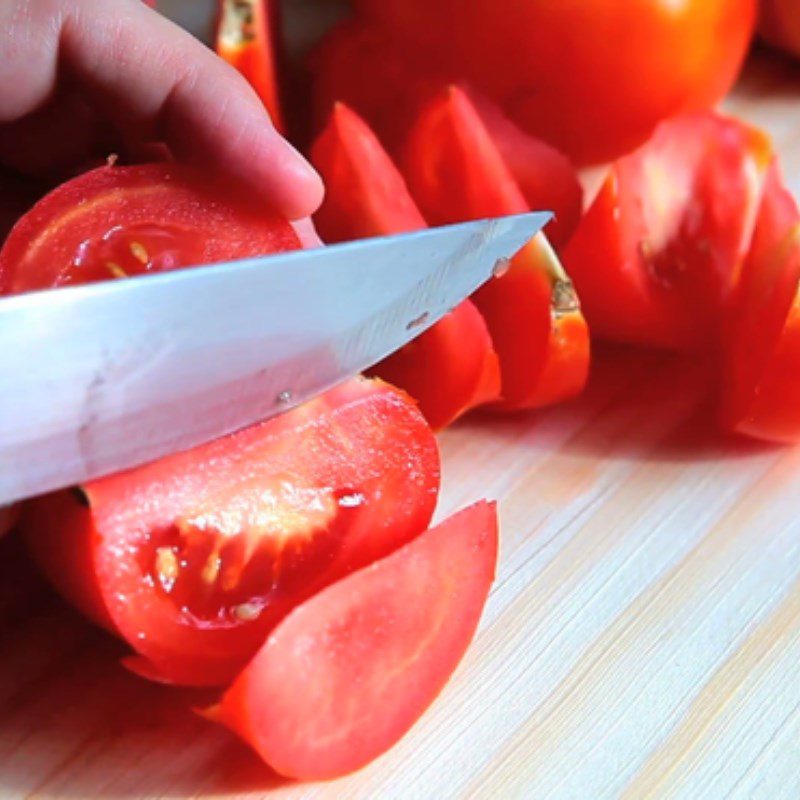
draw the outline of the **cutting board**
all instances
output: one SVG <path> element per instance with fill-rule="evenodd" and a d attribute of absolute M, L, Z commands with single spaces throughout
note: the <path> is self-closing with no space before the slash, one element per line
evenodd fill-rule
<path fill-rule="evenodd" d="M 194 696 L 148 684 L 126 673 L 117 663 L 123 647 L 58 602 L 20 559 L 14 539 L 0 544 L 0 797 L 165 797 L 374 798 L 534 798 L 587 800 L 644 797 L 797 799 L 800 792 L 800 450 L 723 440 L 712 431 L 713 371 L 707 364 L 657 354 L 605 349 L 599 352 L 590 387 L 580 400 L 547 412 L 503 418 L 471 417 L 441 435 L 445 482 L 439 516 L 485 495 L 500 500 L 502 548 L 497 579 L 475 641 L 444 693 L 398 746 L 352 777 L 326 784 L 300 785 L 281 781 L 232 736 L 188 711 Z M 772 131 L 794 190 L 800 193 L 800 71 L 763 56 L 753 63 L 728 107 Z"/>

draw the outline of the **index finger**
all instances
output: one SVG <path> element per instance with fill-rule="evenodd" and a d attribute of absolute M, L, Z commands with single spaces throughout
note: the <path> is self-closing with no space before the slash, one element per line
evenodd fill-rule
<path fill-rule="evenodd" d="M 298 152 L 276 132 L 262 104 L 244 78 L 188 33 L 136 0 L 110 3 L 105 0 L 73 0 L 63 3 L 60 33 L 60 61 L 73 77 L 93 95 L 118 127 L 127 127 L 147 138 L 164 141 L 178 159 L 213 170 L 263 196 L 271 207 L 294 220 L 312 214 L 322 199 L 322 186 L 319 177 Z"/>

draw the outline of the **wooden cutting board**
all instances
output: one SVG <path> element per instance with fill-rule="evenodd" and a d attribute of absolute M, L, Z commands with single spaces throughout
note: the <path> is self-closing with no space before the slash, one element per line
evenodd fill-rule
<path fill-rule="evenodd" d="M 436 703 L 397 747 L 355 776 L 327 784 L 300 785 L 282 782 L 230 735 L 186 710 L 193 697 L 132 678 L 116 662 L 123 648 L 59 603 L 18 559 L 14 540 L 0 544 L 0 797 L 168 797 L 371 798 L 705 798 L 799 798 L 800 779 L 800 450 L 719 440 L 709 422 L 713 387 L 709 366 L 655 354 L 602 351 L 588 393 L 577 402 L 545 413 L 498 419 L 473 417 L 442 435 L 445 483 L 439 516 L 484 495 L 500 499 L 502 548 L 498 577 L 476 639 L 461 667 Z M 800 71 L 761 57 L 751 67 L 728 107 L 772 131 L 795 191 L 800 193 Z"/>

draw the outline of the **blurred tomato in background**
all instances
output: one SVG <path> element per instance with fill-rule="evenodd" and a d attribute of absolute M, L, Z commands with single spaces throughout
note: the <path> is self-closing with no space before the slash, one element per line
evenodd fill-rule
<path fill-rule="evenodd" d="M 406 44 L 409 64 L 419 57 L 434 58 L 443 69 L 469 81 L 490 94 L 514 120 L 530 132 L 559 147 L 579 163 L 599 162 L 619 155 L 642 143 L 660 120 L 679 112 L 711 106 L 729 90 L 739 71 L 754 31 L 757 0 L 352 0 L 357 14 Z"/>

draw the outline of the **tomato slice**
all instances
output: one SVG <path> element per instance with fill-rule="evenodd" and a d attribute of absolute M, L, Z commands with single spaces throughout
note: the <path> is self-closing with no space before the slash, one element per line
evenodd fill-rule
<path fill-rule="evenodd" d="M 186 168 L 173 164 L 150 164 L 130 167 L 105 166 L 79 176 L 46 195 L 16 224 L 0 252 L 0 293 L 13 293 L 128 276 L 299 248 L 300 242 L 287 220 L 254 208 L 252 202 Z"/>
<path fill-rule="evenodd" d="M 329 123 L 312 148 L 311 159 L 326 183 L 326 198 L 315 219 L 322 238 L 330 242 L 417 230 L 425 227 L 425 222 L 409 193 L 402 176 L 367 124 L 343 103 L 334 107 Z M 472 408 L 498 398 L 500 394 L 500 377 L 498 361 L 485 321 L 473 304 L 466 300 L 435 325 L 408 345 L 373 368 L 371 372 L 404 389 L 416 399 L 429 424 L 435 429 L 443 428 Z"/>
<path fill-rule="evenodd" d="M 722 398 L 723 427 L 759 438 L 783 442 L 800 441 L 800 296 L 797 289 L 800 279 L 800 211 L 792 195 L 784 186 L 777 165 L 773 164 L 769 172 L 751 250 L 745 265 L 726 336 Z"/>
<path fill-rule="evenodd" d="M 239 71 L 249 82 L 264 104 L 276 128 L 281 132 L 286 131 L 280 101 L 277 57 L 278 5 L 272 0 L 218 0 L 218 17 L 215 44 L 216 53 Z"/>
<path fill-rule="evenodd" d="M 723 315 L 735 288 L 751 241 L 766 172 L 773 151 L 766 135 L 734 119 L 708 112 L 679 117 L 662 124 L 646 145 L 615 163 L 599 194 L 565 252 L 565 264 L 580 293 L 593 334 L 612 340 L 686 350 L 718 345 Z"/>
<path fill-rule="evenodd" d="M 589 370 L 589 337 L 572 284 L 543 236 L 538 237 L 513 258 L 506 273 L 484 285 L 472 298 L 485 319 L 500 360 L 502 395 L 500 407 L 508 410 L 529 409 L 572 397 L 583 389 Z M 437 225 L 527 211 L 527 202 L 475 107 L 463 89 L 451 87 L 434 99 L 421 113 L 407 143 L 404 165 L 409 188 L 426 216 Z"/>
<path fill-rule="evenodd" d="M 387 558 L 335 584 L 293 611 L 276 629 L 210 715 L 239 733 L 279 774 L 300 779 L 331 779 L 358 769 L 391 747 L 416 721 L 437 696 L 456 667 L 474 634 L 494 576 L 497 553 L 497 526 L 495 505 L 483 502 L 462 511 Z"/>
<path fill-rule="evenodd" d="M 142 658 L 133 664 L 151 677 L 193 686 L 228 683 L 260 646 L 269 630 L 293 607 L 336 579 L 392 552 L 426 528 L 432 514 L 440 481 L 436 441 L 418 411 L 405 395 L 380 382 L 355 379 L 286 414 L 211 443 L 140 468 L 86 484 L 78 491 L 57 493 L 32 504 L 22 522 L 33 554 L 57 587 L 89 616 L 119 634 Z"/>

